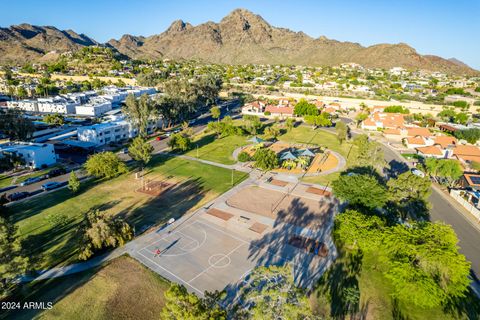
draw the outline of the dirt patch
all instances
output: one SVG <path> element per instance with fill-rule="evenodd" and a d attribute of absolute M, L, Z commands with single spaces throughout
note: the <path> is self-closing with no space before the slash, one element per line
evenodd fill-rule
<path fill-rule="evenodd" d="M 159 181 L 152 181 L 147 183 L 142 187 L 136 190 L 138 192 L 144 193 L 153 196 L 158 196 L 167 191 L 173 186 L 173 184 L 165 182 Z"/>
<path fill-rule="evenodd" d="M 216 217 L 221 219 L 227 221 L 233 217 L 234 215 L 224 211 L 213 208 L 207 211 L 207 214 L 209 214 Z"/>
<path fill-rule="evenodd" d="M 280 180 L 275 179 L 271 179 L 269 183 L 277 186 L 284 187 L 289 184 L 288 183 L 288 182 Z"/>
<path fill-rule="evenodd" d="M 256 222 L 249 228 L 252 232 L 253 231 L 260 234 L 264 232 L 267 228 L 269 226 Z"/>
<path fill-rule="evenodd" d="M 327 197 L 331 196 L 331 192 L 321 189 L 313 187 L 308 187 L 306 190 L 306 192 L 318 195 L 326 196 Z"/>
<path fill-rule="evenodd" d="M 313 160 L 307 172 L 310 173 L 319 173 L 325 171 L 327 171 L 335 168 L 338 164 L 339 163 L 339 159 L 332 153 L 328 151 L 326 153 L 322 154 L 317 154 Z"/>
<path fill-rule="evenodd" d="M 279 223 L 288 223 L 303 227 L 308 227 L 314 229 L 321 228 L 328 216 L 333 212 L 334 206 L 332 202 L 328 201 L 320 201 L 294 196 L 281 192 L 253 186 L 241 190 L 227 200 L 227 204 L 233 207 L 274 219 Z"/>

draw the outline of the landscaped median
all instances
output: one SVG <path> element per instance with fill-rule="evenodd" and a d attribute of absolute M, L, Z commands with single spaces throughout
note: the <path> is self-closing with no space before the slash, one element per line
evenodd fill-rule
<path fill-rule="evenodd" d="M 193 161 L 161 155 L 154 158 L 150 162 L 143 179 L 135 179 L 134 173 L 128 173 L 109 180 L 90 180 L 83 183 L 77 194 L 73 194 L 69 189 L 63 189 L 10 206 L 12 219 L 18 228 L 18 234 L 25 244 L 25 248 L 36 269 L 41 270 L 73 263 L 77 260 L 79 239 L 79 225 L 87 211 L 98 208 L 114 215 L 124 216 L 127 222 L 135 228 L 137 234 L 147 227 L 162 223 L 173 217 L 178 217 L 189 211 L 199 207 L 232 187 L 232 170 L 217 167 Z M 170 185 L 170 189 L 158 196 L 153 196 L 137 190 L 154 181 L 166 182 Z M 244 173 L 233 170 L 233 185 L 240 183 L 248 176 Z"/>

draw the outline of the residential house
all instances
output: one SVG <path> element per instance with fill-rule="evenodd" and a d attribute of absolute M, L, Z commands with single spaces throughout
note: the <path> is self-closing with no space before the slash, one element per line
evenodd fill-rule
<path fill-rule="evenodd" d="M 475 161 L 480 163 L 480 150 L 478 147 L 470 145 L 458 145 L 453 148 L 453 150 L 452 157 L 458 159 L 462 164 L 469 165 L 473 162 Z"/>
<path fill-rule="evenodd" d="M 414 149 L 418 152 L 416 153 L 421 156 L 426 158 L 430 157 L 439 158 L 444 158 L 445 156 L 445 151 L 441 149 L 437 146 L 421 146 L 423 147 L 418 147 Z"/>

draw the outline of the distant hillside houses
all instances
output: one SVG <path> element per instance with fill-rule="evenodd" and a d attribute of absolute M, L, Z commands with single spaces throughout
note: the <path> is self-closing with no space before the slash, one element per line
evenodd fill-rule
<path fill-rule="evenodd" d="M 75 115 L 99 117 L 124 101 L 129 94 L 133 94 L 134 96 L 138 97 L 144 94 L 156 94 L 155 88 L 141 87 L 129 87 L 119 88 L 115 86 L 108 86 L 96 91 L 90 91 L 78 93 L 70 93 L 54 97 L 46 98 L 30 99 L 15 101 L 8 101 L 6 107 L 9 108 L 18 108 L 25 111 L 35 113 L 56 113 L 68 115 Z"/>
<path fill-rule="evenodd" d="M 245 104 L 242 108 L 242 114 L 249 115 L 255 115 L 260 117 L 271 118 L 279 117 L 281 119 L 289 117 L 297 117 L 294 113 L 295 106 L 298 101 L 291 99 L 277 99 L 279 100 L 270 101 L 270 103 L 266 101 L 258 100 Z M 333 102 L 327 105 L 322 101 L 318 100 L 308 101 L 315 105 L 320 112 L 325 112 L 331 114 L 339 113 L 347 110 L 337 102 Z"/>

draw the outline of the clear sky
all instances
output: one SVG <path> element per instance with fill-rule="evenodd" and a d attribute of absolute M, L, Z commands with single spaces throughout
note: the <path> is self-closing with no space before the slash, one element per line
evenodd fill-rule
<path fill-rule="evenodd" d="M 100 42 L 105 42 L 112 38 L 117 38 L 126 33 L 146 36 L 163 32 L 177 18 L 196 25 L 210 20 L 217 22 L 235 8 L 244 8 L 261 15 L 273 26 L 284 27 L 296 31 L 303 31 L 313 37 L 325 36 L 336 40 L 357 42 L 365 46 L 380 43 L 395 43 L 404 42 L 414 47 L 420 54 L 433 54 L 448 58 L 455 57 L 480 71 L 480 0 L 382 0 L 331 0 L 327 1 L 287 0 L 213 0 L 209 1 L 177 0 L 164 1 L 158 0 L 94 0 L 40 0 L 1 0 L 0 26 L 4 27 L 25 22 L 38 25 L 52 25 L 62 29 L 71 29 L 79 33 L 84 33 Z"/>

